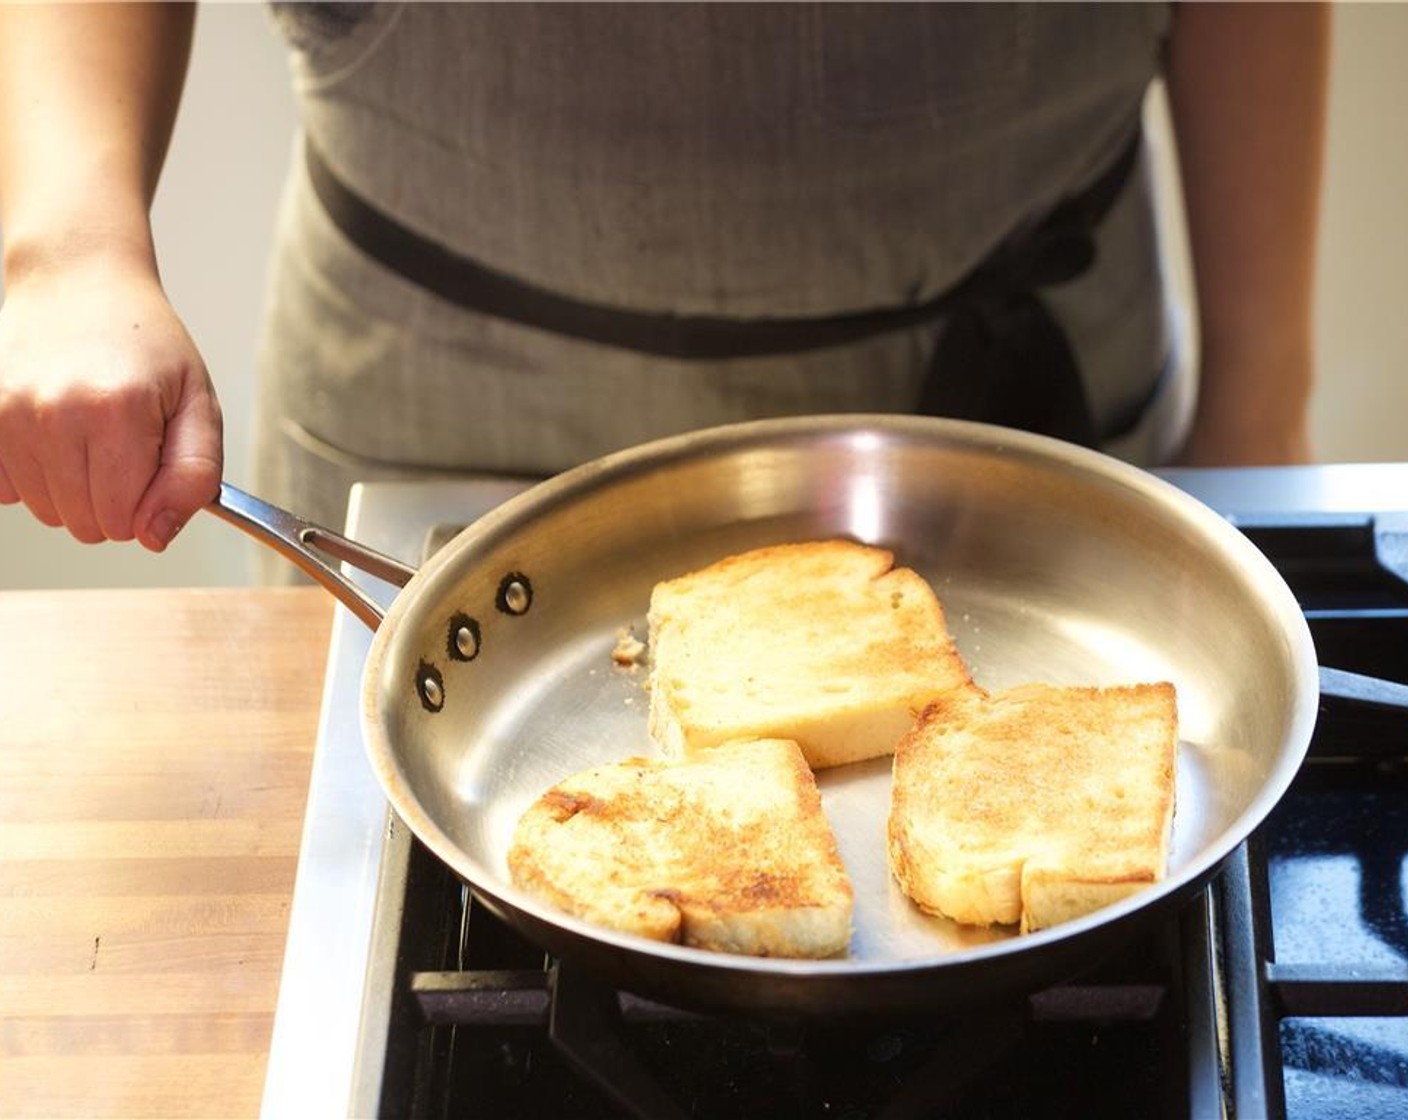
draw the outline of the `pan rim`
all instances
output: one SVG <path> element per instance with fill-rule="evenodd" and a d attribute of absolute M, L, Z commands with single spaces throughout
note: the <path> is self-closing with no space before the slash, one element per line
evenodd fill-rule
<path fill-rule="evenodd" d="M 848 980 L 999 963 L 1005 958 L 1072 941 L 1095 930 L 1120 923 L 1202 886 L 1281 801 L 1305 759 L 1318 710 L 1318 662 L 1309 627 L 1293 594 L 1273 565 L 1236 527 L 1198 499 L 1145 470 L 1099 452 L 1045 436 L 972 421 L 883 413 L 850 413 L 752 420 L 670 436 L 612 453 L 558 474 L 505 501 L 462 531 L 423 566 L 393 601 L 374 637 L 362 674 L 361 715 L 367 756 L 392 808 L 418 838 L 474 891 L 544 925 L 621 952 L 638 953 L 694 969 L 773 977 Z M 650 463 L 664 466 L 706 451 L 713 454 L 807 438 L 862 437 L 868 433 L 914 438 L 940 436 L 976 449 L 1058 462 L 1117 484 L 1146 499 L 1169 507 L 1231 558 L 1257 586 L 1286 641 L 1293 699 L 1282 740 L 1283 750 L 1251 802 L 1197 857 L 1156 883 L 1123 900 L 1075 920 L 1045 930 L 935 954 L 889 959 L 842 957 L 815 959 L 743 956 L 653 940 L 583 921 L 525 892 L 466 854 L 434 821 L 410 791 L 377 716 L 377 698 L 392 637 L 422 595 L 418 593 L 476 542 L 491 540 L 529 516 L 538 515 Z"/>

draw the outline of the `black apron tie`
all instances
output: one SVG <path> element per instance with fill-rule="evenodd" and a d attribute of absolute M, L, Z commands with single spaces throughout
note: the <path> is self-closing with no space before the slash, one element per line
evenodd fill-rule
<path fill-rule="evenodd" d="M 716 360 L 814 351 L 937 322 L 944 324 L 917 408 L 921 412 L 1007 424 L 1094 445 L 1096 436 L 1076 364 L 1062 332 L 1035 293 L 1036 288 L 1072 279 L 1089 267 L 1094 257 L 1093 231 L 1118 196 L 1137 161 L 1141 138 L 1137 131 L 1117 160 L 1091 187 L 1061 205 L 1035 228 L 1007 241 L 950 290 L 920 304 L 825 317 L 743 319 L 646 313 L 582 301 L 530 285 L 458 254 L 408 228 L 351 189 L 334 173 L 310 139 L 304 146 L 312 186 L 335 226 L 353 243 L 389 270 L 446 300 L 471 310 L 572 338 L 682 360 Z"/>
<path fill-rule="evenodd" d="M 1038 294 L 1038 289 L 1068 282 L 1085 272 L 1096 258 L 1093 233 L 1121 193 L 1137 161 L 1141 137 L 1138 132 L 1117 160 L 1090 188 L 1060 206 L 1028 233 L 1005 243 L 970 275 L 968 295 L 950 308 L 938 336 L 917 410 L 925 414 L 983 421 L 1050 435 L 1093 448 L 1100 442 L 1077 363 L 1067 339 Z"/>

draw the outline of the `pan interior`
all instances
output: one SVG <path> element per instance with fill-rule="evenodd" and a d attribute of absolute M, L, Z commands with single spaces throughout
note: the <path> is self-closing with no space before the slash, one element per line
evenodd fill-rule
<path fill-rule="evenodd" d="M 506 854 L 517 818 L 549 785 L 590 766 L 656 751 L 647 734 L 646 667 L 617 667 L 610 656 L 623 629 L 646 639 L 645 613 L 653 584 L 740 550 L 769 543 L 846 536 L 885 546 L 931 581 L 973 677 L 990 691 L 1029 681 L 1094 685 L 1170 679 L 1178 689 L 1180 727 L 1177 802 L 1169 880 L 1153 891 L 1171 890 L 1237 841 L 1272 804 L 1267 795 L 1300 761 L 1293 735 L 1303 654 L 1280 594 L 1266 594 L 1267 572 L 1210 513 L 1165 486 L 1092 455 L 1055 451 L 1048 441 L 1002 441 L 960 428 L 946 438 L 887 429 L 806 431 L 794 437 L 707 445 L 531 494 L 462 534 L 424 574 L 423 585 L 394 614 L 372 708 L 384 779 L 398 812 L 468 879 L 518 906 L 537 906 L 507 886 Z M 819 773 L 819 786 L 856 892 L 854 961 L 899 962 L 940 958 L 1016 934 L 1011 929 L 974 929 L 921 914 L 895 886 L 886 867 L 884 834 L 890 779 L 888 758 Z M 447 624 L 457 614 L 480 621 L 481 653 L 468 663 L 447 656 Z M 492 605 L 509 572 L 529 577 L 532 607 L 519 617 Z M 414 694 L 414 670 L 432 663 L 444 684 L 444 710 L 429 714 Z"/>

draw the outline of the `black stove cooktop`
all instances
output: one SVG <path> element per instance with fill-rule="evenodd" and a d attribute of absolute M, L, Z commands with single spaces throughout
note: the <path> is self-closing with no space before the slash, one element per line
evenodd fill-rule
<path fill-rule="evenodd" d="M 354 1096 L 354 1114 L 508 1118 L 517 1117 L 1014 1117 L 1408 1117 L 1408 724 L 1403 689 L 1380 681 L 1408 683 L 1408 524 L 1390 516 L 1261 520 L 1241 527 L 1280 569 L 1305 610 L 1324 666 L 1322 712 L 1309 759 L 1287 796 L 1211 885 L 1174 917 L 1074 981 L 980 1013 L 883 1023 L 767 1024 L 694 1015 L 602 988 L 592 977 L 545 956 L 476 902 L 458 879 L 394 822 L 386 840 Z"/>

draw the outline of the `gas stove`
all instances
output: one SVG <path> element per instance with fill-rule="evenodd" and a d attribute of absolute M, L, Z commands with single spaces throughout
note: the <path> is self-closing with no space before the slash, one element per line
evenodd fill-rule
<path fill-rule="evenodd" d="M 508 931 L 391 814 L 365 759 L 358 718 L 360 677 L 371 634 L 340 607 L 334 626 L 264 1100 L 263 1115 L 559 1117 L 700 1116 L 976 1117 L 1024 1115 L 1408 1117 L 1408 718 L 1393 703 L 1325 701 L 1309 760 L 1286 798 L 1210 886 L 1171 921 L 1083 977 L 976 1016 L 832 1027 L 720 1020 L 611 991 Z M 1240 526 L 1277 565 L 1305 610 L 1323 666 L 1408 684 L 1408 464 L 1165 472 L 1164 476 Z M 496 480 L 369 484 L 353 489 L 348 535 L 414 563 L 452 532 L 522 489 L 522 483 Z M 1330 693 L 1351 693 L 1364 682 L 1329 672 L 1323 682 Z M 388 604 L 396 589 L 361 575 L 370 594 Z"/>

